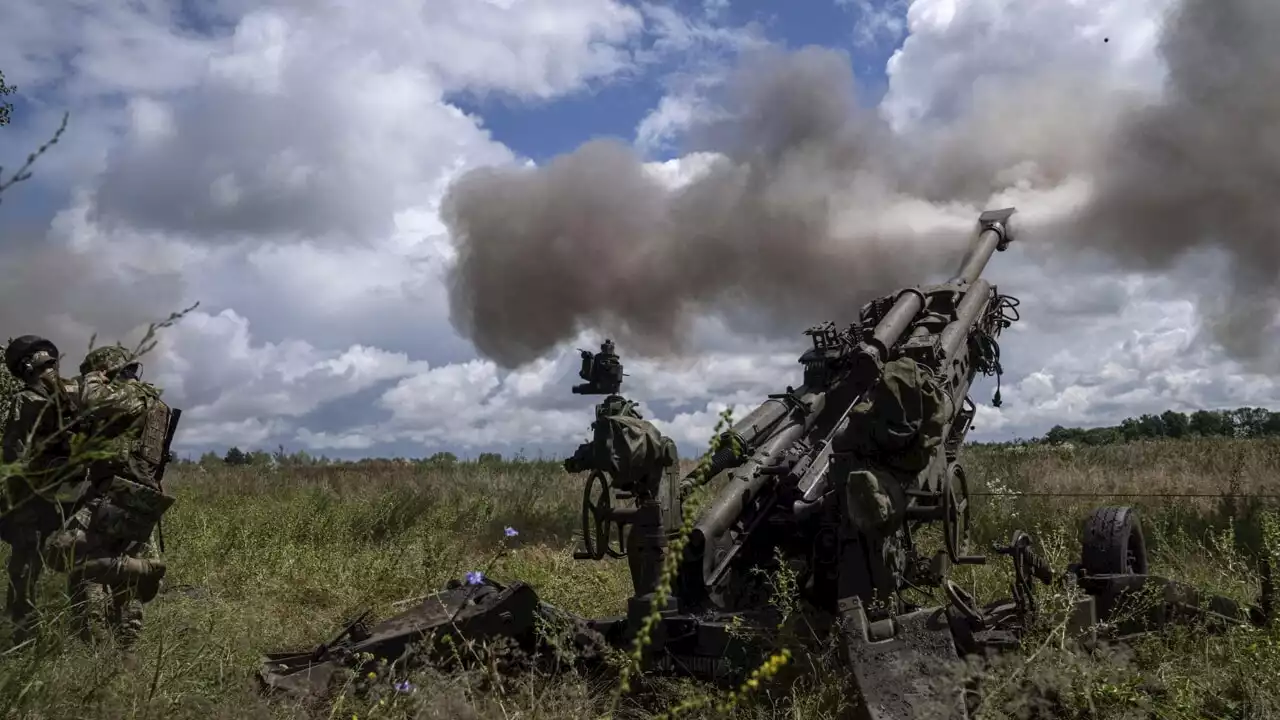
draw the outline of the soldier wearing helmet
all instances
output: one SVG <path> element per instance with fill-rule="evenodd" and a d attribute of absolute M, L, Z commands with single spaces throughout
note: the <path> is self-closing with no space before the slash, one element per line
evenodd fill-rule
<path fill-rule="evenodd" d="M 21 644 L 34 631 L 34 592 L 42 569 L 41 548 L 46 539 L 55 534 L 86 488 L 83 466 L 69 464 L 72 434 L 76 427 L 76 403 L 80 394 L 77 382 L 63 379 L 58 373 L 60 354 L 55 344 L 40 336 L 26 335 L 10 341 L 4 352 L 5 367 L 23 386 L 14 397 L 3 435 L 3 462 L 16 465 L 16 472 L 6 480 L 3 513 L 0 517 L 0 536 L 12 546 L 8 567 L 8 612 L 14 624 L 13 640 Z"/>
<path fill-rule="evenodd" d="M 101 373 L 109 380 L 140 380 L 142 366 L 132 352 L 120 345 L 113 345 L 97 348 L 89 352 L 79 366 L 80 373 L 82 377 L 86 376 L 92 373 Z"/>
<path fill-rule="evenodd" d="M 142 628 L 142 605 L 156 596 L 166 568 L 153 549 L 152 536 L 161 516 L 174 501 L 160 490 L 158 474 L 169 448 L 165 445 L 171 410 L 160 398 L 160 390 L 139 380 L 141 366 L 132 353 L 120 346 L 108 346 L 91 351 L 80 366 L 79 405 L 87 427 L 105 447 L 105 454 L 89 463 L 88 475 L 95 501 L 86 505 L 46 547 L 46 560 L 70 573 L 73 588 L 93 606 L 94 596 L 109 595 L 108 621 L 122 644 L 131 645 Z M 100 592 L 93 586 L 100 583 L 108 589 Z"/>

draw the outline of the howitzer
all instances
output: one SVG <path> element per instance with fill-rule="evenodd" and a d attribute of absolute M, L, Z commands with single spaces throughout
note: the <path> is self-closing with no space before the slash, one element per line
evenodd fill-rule
<path fill-rule="evenodd" d="M 865 304 L 857 322 L 840 331 L 831 322 L 807 330 L 814 346 L 799 358 L 804 370 L 802 386 L 772 396 L 726 432 L 708 468 L 685 477 L 682 488 L 708 483 L 722 485 L 693 530 L 679 580 L 681 605 L 731 611 L 741 604 L 742 583 L 775 547 L 788 547 L 809 561 L 805 583 L 811 603 L 835 611 L 841 578 L 866 604 L 877 589 L 882 596 L 893 596 L 899 588 L 873 582 L 875 568 L 858 570 L 838 560 L 850 539 L 841 537 L 837 489 L 830 472 L 842 438 L 876 423 L 855 422 L 854 415 L 871 416 L 880 411 L 869 398 L 888 366 L 910 364 L 921 369 L 942 400 L 936 438 L 918 438 L 934 454 L 925 469 L 907 480 L 900 514 L 911 521 L 893 534 L 910 549 L 913 524 L 942 522 L 946 563 L 981 563 L 984 559 L 963 554 L 968 520 L 968 485 L 957 455 L 977 408 L 967 394 L 977 373 L 1000 373 L 997 336 L 1016 319 L 1017 300 L 1001 294 L 980 276 L 992 254 L 1005 249 L 1013 237 L 1009 224 L 1013 208 L 982 213 L 979 234 L 954 276 L 942 284 L 904 289 Z M 892 568 L 910 582 L 907 570 L 921 566 L 908 548 L 907 567 Z"/>
<path fill-rule="evenodd" d="M 778 620 L 770 610 L 770 573 L 784 563 L 794 574 L 807 621 L 817 637 L 834 636 L 860 696 L 858 717 L 905 720 L 927 708 L 963 718 L 975 699 L 945 673 L 962 656 L 1017 648 L 1037 615 L 1036 587 L 1052 585 L 1080 591 L 1081 597 L 1063 620 L 1070 634 L 1086 647 L 1101 640 L 1122 640 L 1175 621 L 1197 620 L 1211 627 L 1269 623 L 1273 600 L 1268 565 L 1259 606 L 1243 608 L 1222 597 L 1204 598 L 1186 585 L 1148 574 L 1142 527 L 1130 508 L 1100 508 L 1086 520 L 1081 561 L 1057 573 L 1035 552 L 1032 537 L 1017 530 L 1008 545 L 991 549 L 1012 564 L 1011 597 L 982 605 L 948 577 L 953 564 L 984 564 L 986 557 L 967 553 L 969 488 L 959 454 L 976 412 L 969 392 L 978 374 L 1001 375 L 998 335 L 1018 319 L 1016 302 L 981 277 L 989 260 L 1013 240 L 1012 208 L 982 213 L 974 241 L 954 275 L 943 283 L 903 289 L 865 304 L 856 321 L 841 331 L 832 322 L 807 330 L 813 346 L 802 355 L 803 383 L 771 396 L 725 432 L 714 455 L 680 483 L 683 493 L 706 484 L 712 493 L 685 544 L 673 593 L 650 631 L 644 666 L 651 671 L 739 681 L 769 652 L 761 638 Z M 532 615 L 563 619 L 566 614 L 538 602 L 526 585 L 505 587 L 489 581 L 477 591 L 494 603 L 493 618 L 506 617 L 514 635 L 532 624 Z M 625 649 L 634 635 L 638 608 L 651 608 L 653 595 L 639 581 L 625 616 L 578 621 L 581 638 Z M 355 644 L 317 659 L 283 655 L 265 659 L 261 675 L 266 686 L 279 687 L 315 664 L 340 664 Z M 439 614 L 417 608 L 385 621 L 386 634 L 400 640 L 440 627 Z M 907 601 L 905 590 L 939 587 L 947 603 L 923 608 Z M 942 524 L 940 546 L 931 555 L 922 549 L 916 533 L 924 524 Z M 609 465 L 600 442 L 578 448 L 581 464 Z M 500 602 L 527 594 L 518 611 Z M 457 602 L 456 589 L 440 594 L 440 602 Z M 1140 611 L 1142 594 L 1156 600 Z M 620 416 L 598 409 L 596 418 Z"/>

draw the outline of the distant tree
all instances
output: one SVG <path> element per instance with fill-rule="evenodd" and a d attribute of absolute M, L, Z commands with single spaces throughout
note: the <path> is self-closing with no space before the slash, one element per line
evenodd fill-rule
<path fill-rule="evenodd" d="M 457 457 L 454 453 L 442 451 L 435 453 L 428 458 L 426 462 L 431 464 L 440 465 L 454 465 L 457 461 Z"/>
<path fill-rule="evenodd" d="M 1189 433 L 1189 418 L 1183 413 L 1171 410 L 1166 410 L 1160 417 L 1166 436 L 1172 438 L 1183 438 Z"/>
<path fill-rule="evenodd" d="M 1044 439 L 1047 443 L 1054 444 L 1058 444 L 1072 441 L 1076 437 L 1077 433 L 1060 425 L 1056 425 L 1047 432 Z"/>
<path fill-rule="evenodd" d="M 479 464 L 502 464 L 502 457 L 500 453 L 481 453 L 477 458 L 476 462 Z"/>
<path fill-rule="evenodd" d="M 1189 419 L 1189 431 L 1196 435 L 1207 437 L 1221 436 L 1230 434 L 1229 429 L 1229 423 L 1222 413 L 1204 410 L 1199 410 L 1192 413 Z"/>
<path fill-rule="evenodd" d="M 1119 429 L 1119 434 L 1122 441 L 1127 442 L 1132 442 L 1141 438 L 1142 434 L 1142 430 L 1136 418 L 1127 418 L 1121 422 Z"/>
<path fill-rule="evenodd" d="M 1079 439 L 1084 445 L 1097 446 L 1115 444 L 1121 441 L 1121 435 L 1119 429 L 1112 427 L 1098 427 L 1085 430 Z"/>
<path fill-rule="evenodd" d="M 0 126 L 10 125 L 11 121 L 12 103 L 6 101 L 0 100 Z M 16 91 L 16 86 L 7 86 L 2 69 L 0 71 L 0 98 L 14 94 Z"/>
<path fill-rule="evenodd" d="M 1251 408 L 1245 407 L 1232 411 L 1232 419 L 1236 436 L 1243 437 L 1259 437 L 1263 436 L 1271 414 L 1266 408 Z"/>
<path fill-rule="evenodd" d="M 1262 429 L 1264 435 L 1270 437 L 1280 436 L 1280 412 L 1271 412 L 1263 426 Z"/>
<path fill-rule="evenodd" d="M 248 464 L 248 456 L 236 446 L 232 446 L 225 454 L 224 461 L 227 465 L 231 465 L 236 466 Z"/>
<path fill-rule="evenodd" d="M 1151 414 L 1145 414 L 1138 418 L 1138 422 L 1139 437 L 1146 439 L 1159 438 L 1166 436 L 1166 430 L 1163 422 L 1160 416 Z"/>

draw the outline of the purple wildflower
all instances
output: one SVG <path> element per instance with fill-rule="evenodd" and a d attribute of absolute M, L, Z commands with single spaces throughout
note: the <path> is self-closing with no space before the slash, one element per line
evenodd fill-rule
<path fill-rule="evenodd" d="M 512 527 L 506 527 L 504 531 L 506 537 L 513 537 L 519 534 L 517 530 Z"/>
<path fill-rule="evenodd" d="M 409 681 L 404 680 L 399 682 L 395 683 L 394 688 L 397 692 L 406 693 L 413 691 L 413 687 Z"/>
<path fill-rule="evenodd" d="M 472 571 L 467 573 L 466 578 L 467 584 L 472 585 L 477 585 L 482 583 L 484 579 L 484 574 L 480 571 Z"/>

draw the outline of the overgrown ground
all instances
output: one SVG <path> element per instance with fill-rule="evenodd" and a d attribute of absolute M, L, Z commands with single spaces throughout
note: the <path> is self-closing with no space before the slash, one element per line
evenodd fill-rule
<path fill-rule="evenodd" d="M 170 572 L 167 591 L 149 607 L 145 637 L 131 658 L 110 650 L 92 651 L 51 631 L 48 646 L 0 657 L 0 705 L 6 718 L 243 718 L 304 716 L 303 709 L 259 696 L 254 677 L 261 652 L 315 645 L 355 608 L 369 602 L 382 617 L 395 611 L 395 602 L 424 594 L 471 570 L 531 582 L 549 602 L 587 615 L 620 613 L 629 588 L 624 562 L 573 561 L 580 482 L 547 463 L 479 467 L 300 468 L 277 471 L 183 466 L 169 481 L 180 501 L 165 520 Z M 1087 658 L 1065 651 L 1051 634 L 1026 660 L 991 670 L 986 717 L 1015 717 L 1042 702 L 1042 717 L 1280 718 L 1280 632 L 1241 632 L 1221 638 L 1187 633 L 1143 644 L 1126 656 Z M 1280 441 L 1194 440 L 1066 451 L 972 449 L 967 460 L 975 490 L 1093 493 L 1280 492 Z M 1078 528 L 1091 507 L 1116 501 L 1141 507 L 1156 568 L 1249 601 L 1258 587 L 1241 548 L 1260 544 L 1259 504 L 1186 499 L 1006 498 L 977 497 L 975 540 L 987 546 L 1019 527 L 1037 534 L 1056 568 L 1078 557 Z M 548 718 L 599 717 L 609 690 L 578 679 L 527 678 L 507 683 L 504 694 L 482 689 L 482 677 L 415 676 L 411 692 L 396 692 L 388 679 L 376 694 L 321 709 L 319 717 Z M 821 669 L 790 692 L 767 685 L 733 711 L 740 717 L 835 718 L 849 695 L 833 672 Z M 966 584 L 985 596 L 1005 590 L 1005 566 L 959 570 Z M 62 577 L 46 578 L 45 607 L 57 613 Z M 644 708 L 702 691 L 673 685 Z M 644 715 L 637 701 L 623 701 L 623 712 Z M 503 540 L 506 526 L 519 529 L 518 538 Z"/>

